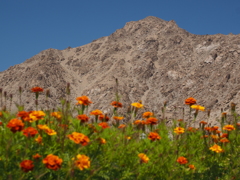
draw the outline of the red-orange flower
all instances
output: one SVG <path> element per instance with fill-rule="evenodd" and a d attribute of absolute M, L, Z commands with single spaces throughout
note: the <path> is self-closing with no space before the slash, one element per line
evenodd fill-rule
<path fill-rule="evenodd" d="M 33 155 L 33 159 L 38 159 L 43 156 L 41 156 L 41 155 L 37 153 L 38 154 Z"/>
<path fill-rule="evenodd" d="M 82 122 L 88 122 L 89 118 L 86 114 L 81 114 L 83 115 L 78 115 L 77 118 L 78 119 Z"/>
<path fill-rule="evenodd" d="M 202 124 L 206 125 L 208 123 L 204 121 L 201 121 L 200 124 Z"/>
<path fill-rule="evenodd" d="M 146 121 L 146 124 L 156 125 L 158 121 L 157 118 L 153 117 L 149 117 Z"/>
<path fill-rule="evenodd" d="M 42 137 L 39 135 L 35 140 L 37 143 L 42 144 L 43 144 L 42 141 Z"/>
<path fill-rule="evenodd" d="M 220 142 L 225 143 L 229 143 L 230 141 L 226 138 L 222 138 L 224 139 L 220 139 Z"/>
<path fill-rule="evenodd" d="M 103 129 L 111 127 L 107 124 L 109 123 L 103 122 L 99 123 L 98 125 L 102 127 Z"/>
<path fill-rule="evenodd" d="M 10 130 L 14 133 L 18 131 L 20 131 L 24 128 L 24 124 L 21 120 L 17 119 L 13 119 L 9 121 L 7 125 L 8 128 L 10 128 Z"/>
<path fill-rule="evenodd" d="M 231 131 L 236 129 L 235 128 L 233 125 L 226 125 L 223 127 L 223 130 Z"/>
<path fill-rule="evenodd" d="M 23 111 L 19 111 L 17 115 L 17 117 L 21 117 L 21 119 L 25 121 L 29 121 L 30 120 L 29 113 L 30 112 Z"/>
<path fill-rule="evenodd" d="M 196 104 L 196 99 L 192 98 L 194 97 L 190 97 L 186 99 L 185 98 L 185 103 L 186 105 L 190 105 L 190 106 L 194 104 Z"/>
<path fill-rule="evenodd" d="M 34 137 L 38 132 L 35 128 L 31 127 L 29 127 L 27 128 L 22 131 L 24 136 L 29 137 Z"/>
<path fill-rule="evenodd" d="M 226 133 L 222 133 L 221 138 L 228 138 L 228 134 Z"/>
<path fill-rule="evenodd" d="M 25 172 L 32 171 L 34 167 L 33 161 L 29 160 L 23 160 L 20 164 L 21 169 Z"/>
<path fill-rule="evenodd" d="M 119 121 L 123 119 L 124 119 L 124 117 L 114 116 L 113 119 Z"/>
<path fill-rule="evenodd" d="M 83 169 L 87 169 L 90 168 L 90 159 L 89 161 L 90 158 L 88 156 L 84 155 L 78 154 L 76 159 L 75 162 L 75 166 L 78 167 L 82 172 Z"/>
<path fill-rule="evenodd" d="M 143 124 L 143 121 L 141 120 L 135 120 L 133 123 L 133 124 L 138 125 L 139 124 Z"/>
<path fill-rule="evenodd" d="M 68 135 L 67 137 L 71 140 L 75 142 L 76 144 L 80 144 L 84 146 L 85 146 L 89 143 L 90 139 L 85 135 L 81 133 L 76 132 L 72 132 L 74 133 Z"/>
<path fill-rule="evenodd" d="M 196 169 L 194 165 L 190 164 L 189 167 L 190 169 L 195 170 Z"/>
<path fill-rule="evenodd" d="M 110 120 L 110 118 L 106 115 L 102 114 L 100 115 L 99 115 L 98 119 L 102 121 L 106 121 L 106 122 Z"/>
<path fill-rule="evenodd" d="M 144 112 L 142 116 L 144 117 L 142 118 L 148 118 L 154 115 L 153 114 L 152 112 Z"/>
<path fill-rule="evenodd" d="M 43 88 L 38 87 L 34 87 L 30 90 L 35 93 L 38 92 L 43 92 Z"/>
<path fill-rule="evenodd" d="M 102 114 L 103 114 L 101 110 L 97 109 L 95 110 L 90 112 L 90 115 L 93 115 L 98 116 Z"/>
<path fill-rule="evenodd" d="M 113 107 L 118 108 L 122 108 L 122 103 L 115 101 L 114 100 L 111 104 Z"/>
<path fill-rule="evenodd" d="M 81 104 L 87 106 L 93 102 L 91 101 L 90 100 L 87 96 L 80 96 L 82 97 L 78 97 L 75 99 L 79 102 L 76 104 Z"/>
<path fill-rule="evenodd" d="M 188 160 L 184 157 L 182 156 L 178 158 L 177 161 L 179 164 L 187 164 L 188 162 Z"/>
<path fill-rule="evenodd" d="M 143 153 L 139 153 L 138 156 L 140 159 L 141 163 L 148 163 L 149 159 L 147 155 Z"/>
<path fill-rule="evenodd" d="M 52 154 L 50 154 L 45 158 L 43 160 L 43 164 L 45 164 L 45 165 L 48 169 L 55 170 L 55 171 L 61 168 L 61 163 L 62 165 L 63 160 L 57 156 Z"/>
<path fill-rule="evenodd" d="M 148 136 L 148 140 L 149 139 L 153 141 L 161 139 L 161 138 L 158 133 L 154 132 L 150 132 Z"/>
<path fill-rule="evenodd" d="M 120 124 L 118 128 L 121 129 L 126 127 L 126 125 L 125 124 L 121 124 L 121 126 Z"/>
<path fill-rule="evenodd" d="M 56 118 L 58 119 L 61 119 L 61 112 L 53 112 L 52 111 L 51 116 Z"/>

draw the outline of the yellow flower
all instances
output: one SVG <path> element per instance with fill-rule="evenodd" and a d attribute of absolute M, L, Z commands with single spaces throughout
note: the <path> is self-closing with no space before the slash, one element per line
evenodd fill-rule
<path fill-rule="evenodd" d="M 209 148 L 209 149 L 217 153 L 220 153 L 225 151 L 221 148 L 221 147 L 216 144 L 213 144 L 215 145 Z"/>
<path fill-rule="evenodd" d="M 149 159 L 146 155 L 147 154 L 141 153 L 139 154 L 138 155 L 138 156 L 140 159 L 142 163 L 148 163 Z"/>
<path fill-rule="evenodd" d="M 144 105 L 138 102 L 134 102 L 136 103 L 132 103 L 131 105 L 137 108 L 142 108 L 143 106 Z"/>
<path fill-rule="evenodd" d="M 174 133 L 179 134 L 177 135 L 182 134 L 184 133 L 184 128 L 180 127 L 176 127 L 174 130 Z"/>
<path fill-rule="evenodd" d="M 204 111 L 205 109 L 205 107 L 198 105 L 192 105 L 191 108 L 198 110 Z"/>
<path fill-rule="evenodd" d="M 29 115 L 30 119 L 31 119 L 30 122 L 36 121 L 42 119 L 43 119 L 43 118 L 45 115 L 46 114 L 42 111 L 31 111 Z"/>
<path fill-rule="evenodd" d="M 90 168 L 90 162 L 89 157 L 84 155 L 79 154 L 78 153 L 77 158 L 75 162 L 75 166 L 79 168 L 81 170 L 85 169 Z"/>
<path fill-rule="evenodd" d="M 45 130 L 46 133 L 51 136 L 54 135 L 56 135 L 57 134 L 55 130 L 49 128 Z"/>

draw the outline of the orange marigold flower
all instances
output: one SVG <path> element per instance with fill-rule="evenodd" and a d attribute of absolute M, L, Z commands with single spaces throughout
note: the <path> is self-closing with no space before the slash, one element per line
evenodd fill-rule
<path fill-rule="evenodd" d="M 0 120 L 0 126 L 4 125 L 3 124 Z"/>
<path fill-rule="evenodd" d="M 230 141 L 226 138 L 222 138 L 224 139 L 220 139 L 220 142 L 225 143 L 229 143 Z"/>
<path fill-rule="evenodd" d="M 142 118 L 148 118 L 154 115 L 153 114 L 152 112 L 144 112 L 142 116 L 144 117 Z"/>
<path fill-rule="evenodd" d="M 46 125 L 42 125 L 41 124 L 37 125 L 38 129 L 43 130 L 49 129 L 50 128 Z"/>
<path fill-rule="evenodd" d="M 75 166 L 81 170 L 90 168 L 90 160 L 88 159 L 91 159 L 87 156 L 85 155 L 78 154 L 76 159 L 75 162 Z"/>
<path fill-rule="evenodd" d="M 102 121 L 106 121 L 106 122 L 110 120 L 110 118 L 106 115 L 102 114 L 100 115 L 99 115 L 98 119 Z"/>
<path fill-rule="evenodd" d="M 21 169 L 25 172 L 28 172 L 33 170 L 34 166 L 33 161 L 29 160 L 23 160 L 20 164 Z"/>
<path fill-rule="evenodd" d="M 42 137 L 39 135 L 35 140 L 37 143 L 42 144 Z"/>
<path fill-rule="evenodd" d="M 21 119 L 25 121 L 29 121 L 30 120 L 29 113 L 30 112 L 23 111 L 19 111 L 17 115 L 17 117 L 21 117 Z"/>
<path fill-rule="evenodd" d="M 25 135 L 27 137 L 34 137 L 38 132 L 35 128 L 31 127 L 29 127 L 27 128 L 23 130 L 22 129 L 23 135 Z"/>
<path fill-rule="evenodd" d="M 30 90 L 35 93 L 38 92 L 43 92 L 43 88 L 39 87 L 34 87 Z"/>
<path fill-rule="evenodd" d="M 93 102 L 91 101 L 90 100 L 87 96 L 80 96 L 82 97 L 78 97 L 75 99 L 79 102 L 76 104 L 81 104 L 87 106 Z"/>
<path fill-rule="evenodd" d="M 222 132 L 218 130 L 214 131 L 218 134 L 220 134 Z"/>
<path fill-rule="evenodd" d="M 91 112 L 90 111 L 90 115 L 93 115 L 98 116 L 102 114 L 103 114 L 101 110 L 97 109 L 95 110 Z"/>
<path fill-rule="evenodd" d="M 216 144 L 213 145 L 213 146 L 209 148 L 211 150 L 217 153 L 219 153 L 223 152 L 223 149 L 219 146 Z"/>
<path fill-rule="evenodd" d="M 149 159 L 146 154 L 142 153 L 140 153 L 141 154 L 138 154 L 139 159 L 140 158 L 141 163 L 148 163 Z"/>
<path fill-rule="evenodd" d="M 53 112 L 52 111 L 51 116 L 56 118 L 58 119 L 61 119 L 61 112 Z"/>
<path fill-rule="evenodd" d="M 195 170 L 196 169 L 194 165 L 191 164 L 187 166 L 189 167 L 189 168 L 193 170 Z"/>
<path fill-rule="evenodd" d="M 176 121 L 181 122 L 183 121 L 183 119 L 179 119 Z"/>
<path fill-rule="evenodd" d="M 81 114 L 83 115 L 78 115 L 77 118 L 78 119 L 82 122 L 85 122 L 83 123 L 88 122 L 89 118 L 86 114 Z"/>
<path fill-rule="evenodd" d="M 177 127 L 174 129 L 174 133 L 179 134 L 177 135 L 182 134 L 183 134 L 185 130 L 183 130 L 185 129 L 181 127 Z"/>
<path fill-rule="evenodd" d="M 106 140 L 103 138 L 99 138 L 100 145 L 101 144 L 106 144 Z"/>
<path fill-rule="evenodd" d="M 122 108 L 122 103 L 115 101 L 114 100 L 111 104 L 113 107 L 118 108 Z"/>
<path fill-rule="evenodd" d="M 119 125 L 118 129 L 119 127 L 119 129 L 124 128 L 127 126 L 124 124 L 120 124 L 122 125 Z"/>
<path fill-rule="evenodd" d="M 134 102 L 136 103 L 132 103 L 131 105 L 137 108 L 142 108 L 143 106 L 144 105 L 138 102 Z"/>
<path fill-rule="evenodd" d="M 70 140 L 74 141 L 76 144 L 80 144 L 84 146 L 86 146 L 90 141 L 90 139 L 85 135 L 81 133 L 75 132 L 73 132 L 73 133 L 67 136 Z"/>
<path fill-rule="evenodd" d="M 2 112 L 0 110 L 0 118 L 2 116 Z"/>
<path fill-rule="evenodd" d="M 190 105 L 190 106 L 194 104 L 196 104 L 196 99 L 192 98 L 194 97 L 190 97 L 186 99 L 185 98 L 185 103 L 186 105 Z"/>
<path fill-rule="evenodd" d="M 177 162 L 180 164 L 187 164 L 188 162 L 187 158 L 186 158 L 182 156 L 180 157 L 178 157 Z"/>
<path fill-rule="evenodd" d="M 36 121 L 42 119 L 43 119 L 43 118 L 46 114 L 42 111 L 31 111 L 29 115 L 30 119 L 31 119 L 30 122 Z"/>
<path fill-rule="evenodd" d="M 205 127 L 204 129 L 208 131 L 211 131 L 211 127 Z"/>
<path fill-rule="evenodd" d="M 46 155 L 48 156 L 42 160 L 44 161 L 42 161 L 48 169 L 55 170 L 55 171 L 61 168 L 61 163 L 62 165 L 63 160 L 57 156 L 52 154 L 48 154 L 50 155 Z"/>
<path fill-rule="evenodd" d="M 150 132 L 148 136 L 148 139 L 152 140 L 150 141 L 160 140 L 161 138 L 158 133 L 154 132 Z"/>
<path fill-rule="evenodd" d="M 49 128 L 44 130 L 48 135 L 53 136 L 51 135 L 56 135 L 58 133 L 54 130 Z"/>
<path fill-rule="evenodd" d="M 203 121 L 201 121 L 200 124 L 205 124 L 206 126 L 207 122 Z"/>
<path fill-rule="evenodd" d="M 218 126 L 214 126 L 212 127 L 211 128 L 212 131 L 217 131 L 219 127 Z"/>
<path fill-rule="evenodd" d="M 37 153 L 38 154 L 33 155 L 33 159 L 38 159 L 43 156 L 41 156 L 41 155 Z"/>
<path fill-rule="evenodd" d="M 125 118 L 123 117 L 114 116 L 113 119 L 116 120 L 120 121 L 121 120 Z"/>
<path fill-rule="evenodd" d="M 236 129 L 235 128 L 233 125 L 226 125 L 223 127 L 223 130 L 231 131 Z"/>
<path fill-rule="evenodd" d="M 98 125 L 102 127 L 103 129 L 111 127 L 107 124 L 109 123 L 103 122 L 99 123 Z"/>
<path fill-rule="evenodd" d="M 189 126 L 187 130 L 191 132 L 195 132 L 199 129 L 191 127 L 190 127 Z"/>
<path fill-rule="evenodd" d="M 24 128 L 24 124 L 21 120 L 17 119 L 13 119 L 9 121 L 7 125 L 8 128 L 14 133 L 18 132 L 16 131 L 20 131 Z"/>
<path fill-rule="evenodd" d="M 204 111 L 205 109 L 205 107 L 198 105 L 191 105 L 191 108 L 198 110 Z"/>
<path fill-rule="evenodd" d="M 137 125 L 140 124 L 144 124 L 142 122 L 144 121 L 141 120 L 136 120 L 132 123 L 134 124 Z"/>
<path fill-rule="evenodd" d="M 228 133 L 222 133 L 221 138 L 228 138 Z"/>
<path fill-rule="evenodd" d="M 146 124 L 156 125 L 158 121 L 158 119 L 154 117 L 150 117 L 146 120 Z"/>
<path fill-rule="evenodd" d="M 203 135 L 205 136 L 201 136 L 201 138 L 208 138 L 210 136 L 207 135 Z"/>

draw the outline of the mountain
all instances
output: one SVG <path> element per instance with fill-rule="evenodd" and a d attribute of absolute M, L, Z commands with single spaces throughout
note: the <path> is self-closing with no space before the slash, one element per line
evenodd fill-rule
<path fill-rule="evenodd" d="M 18 102 L 18 89 L 20 85 L 23 89 L 22 98 L 25 105 L 28 110 L 34 108 L 34 95 L 29 93 L 31 88 L 35 86 L 39 86 L 45 89 L 49 89 L 51 93 L 50 101 L 52 107 L 56 106 L 60 98 L 65 96 L 66 83 L 70 83 L 71 91 L 71 95 L 70 100 L 74 102 L 76 97 L 83 95 L 89 96 L 94 103 L 90 106 L 90 110 L 97 108 L 109 113 L 113 110 L 109 103 L 114 100 L 115 94 L 115 79 L 117 78 L 119 82 L 119 91 L 123 105 L 127 108 L 131 102 L 142 100 L 146 110 L 154 111 L 161 118 L 161 111 L 164 101 L 168 101 L 166 116 L 170 118 L 174 115 L 178 119 L 182 118 L 182 107 L 185 107 L 187 112 L 189 108 L 184 105 L 184 100 L 190 96 L 196 98 L 198 103 L 207 109 L 211 109 L 211 120 L 213 121 L 221 116 L 221 108 L 225 111 L 229 110 L 231 102 L 239 104 L 240 100 L 240 60 L 240 35 L 235 35 L 231 34 L 227 35 L 218 34 L 214 35 L 194 35 L 182 29 L 173 21 L 165 21 L 156 17 L 149 16 L 142 20 L 129 22 L 121 29 L 117 30 L 109 36 L 100 38 L 86 45 L 74 48 L 68 48 L 63 50 L 49 49 L 43 51 L 22 63 L 11 67 L 7 70 L 0 73 L 0 87 L 9 94 L 13 94 L 13 101 Z M 39 107 L 45 108 L 46 106 L 44 93 L 39 98 Z M 199 112 L 199 119 L 203 120 L 207 117 L 206 112 Z"/>

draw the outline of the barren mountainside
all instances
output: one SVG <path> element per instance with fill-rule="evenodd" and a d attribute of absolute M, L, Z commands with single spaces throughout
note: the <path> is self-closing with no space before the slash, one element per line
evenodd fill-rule
<path fill-rule="evenodd" d="M 234 102 L 240 105 L 240 35 L 235 35 L 231 34 L 227 35 L 218 34 L 214 35 L 194 35 L 178 27 L 174 21 L 165 21 L 156 17 L 151 16 L 142 20 L 129 22 L 121 29 L 117 30 L 109 36 L 100 38 L 86 45 L 74 48 L 68 48 L 64 50 L 48 49 L 43 51 L 22 63 L 9 68 L 9 69 L 0 73 L 0 87 L 9 94 L 13 93 L 13 101 L 18 102 L 18 87 L 22 86 L 24 91 L 22 97 L 24 104 L 28 110 L 34 107 L 34 95 L 29 93 L 31 88 L 35 86 L 39 86 L 45 89 L 50 89 L 52 107 L 56 106 L 60 98 L 65 96 L 66 83 L 70 83 L 71 87 L 71 99 L 74 103 L 76 97 L 83 95 L 89 96 L 94 103 L 90 106 L 90 110 L 98 108 L 109 114 L 112 110 L 110 103 L 114 100 L 115 88 L 115 78 L 118 78 L 119 84 L 119 91 L 123 105 L 127 108 L 131 102 L 135 102 L 141 99 L 147 110 L 153 111 L 161 118 L 161 109 L 164 101 L 168 101 L 167 116 L 170 118 L 176 115 L 178 119 L 182 118 L 182 107 L 186 107 L 186 112 L 189 108 L 184 105 L 184 100 L 191 96 L 197 99 L 198 104 L 202 105 L 211 110 L 211 120 L 213 121 L 220 117 L 221 107 L 226 113 L 229 109 L 230 102 Z M 45 96 L 43 93 L 40 97 L 39 107 L 45 108 Z M 200 112 L 199 120 L 206 118 L 206 113 Z M 174 105 L 177 111 L 174 113 Z"/>

